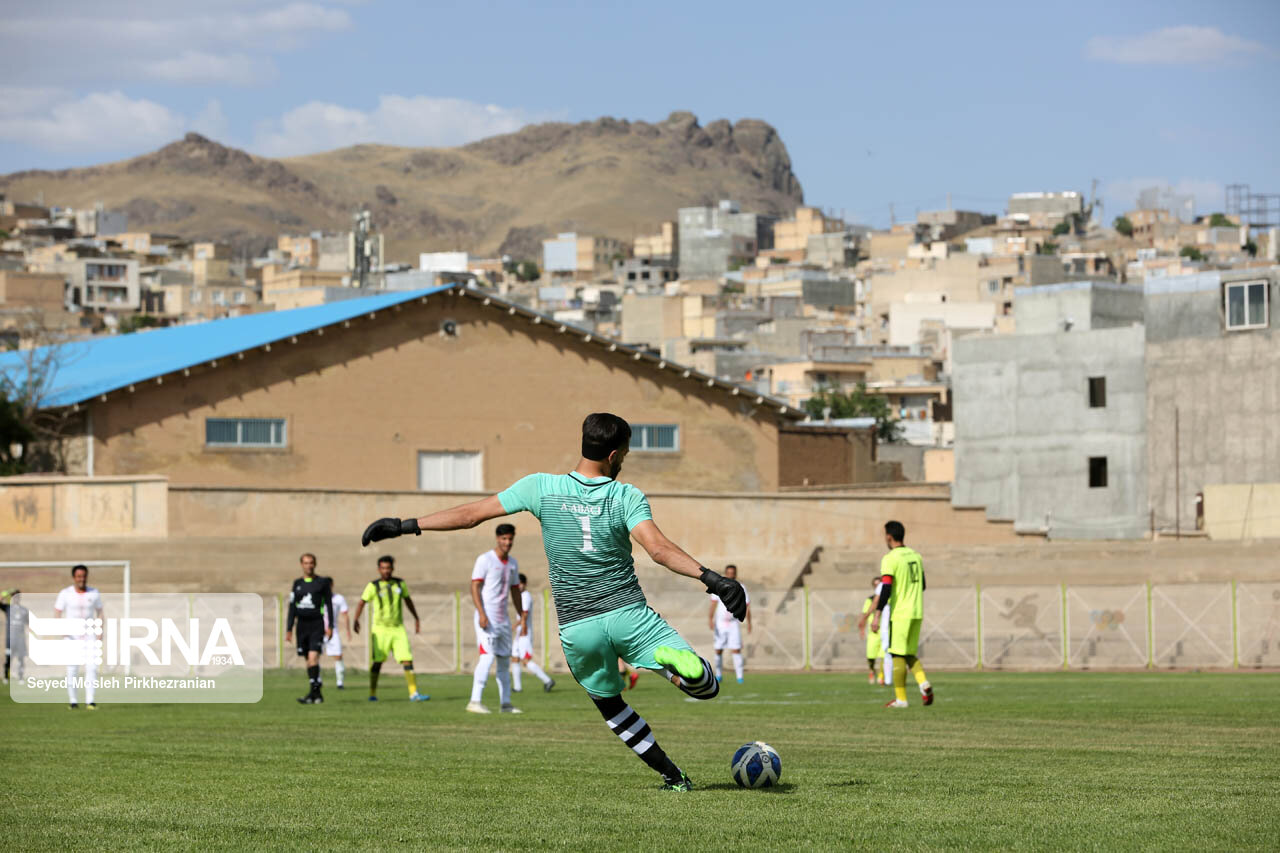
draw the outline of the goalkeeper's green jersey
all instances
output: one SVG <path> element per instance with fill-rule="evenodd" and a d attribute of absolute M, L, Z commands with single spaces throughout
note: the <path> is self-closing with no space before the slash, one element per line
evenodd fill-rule
<path fill-rule="evenodd" d="M 563 475 L 540 473 L 524 477 L 497 496 L 508 514 L 528 510 L 540 520 L 549 570 L 549 579 L 560 625 L 646 601 L 634 571 L 630 532 L 636 525 L 653 517 L 646 496 L 635 487 L 606 477 L 588 478 L 574 472 Z"/>
<path fill-rule="evenodd" d="M 924 576 L 921 556 L 914 550 L 905 546 L 900 546 L 893 549 L 882 558 L 881 574 L 892 578 L 890 598 L 888 602 L 891 621 L 896 622 L 902 620 L 923 619 L 923 604 Z"/>

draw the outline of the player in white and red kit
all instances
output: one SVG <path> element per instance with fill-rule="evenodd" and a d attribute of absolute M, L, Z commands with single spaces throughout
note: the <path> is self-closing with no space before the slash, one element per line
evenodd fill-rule
<path fill-rule="evenodd" d="M 744 659 L 742 653 L 742 644 L 740 623 L 724 605 L 717 596 L 713 595 L 709 622 L 714 634 L 715 668 L 715 676 L 718 682 L 722 677 L 722 662 L 723 652 L 726 648 L 731 651 L 737 683 L 744 683 Z M 749 596 L 743 586 L 743 593 L 747 603 L 745 622 L 749 633 L 752 629 Z M 725 567 L 724 576 L 735 581 L 737 577 L 737 567 L 731 564 Z"/>
<path fill-rule="evenodd" d="M 103 618 L 103 606 L 101 596 L 98 590 L 87 585 L 88 569 L 85 565 L 77 565 L 72 570 L 73 584 L 59 591 L 54 605 L 55 617 L 79 620 L 81 625 L 66 637 L 84 643 L 84 679 L 86 708 L 96 711 L 95 692 L 98 675 L 96 639 L 98 635 L 89 627 L 86 620 Z M 78 707 L 76 687 L 74 679 L 78 677 L 80 666 L 70 664 L 67 668 L 67 686 L 70 708 Z"/>
<path fill-rule="evenodd" d="M 503 662 L 497 669 L 500 711 L 504 713 L 522 713 L 511 706 L 511 681 L 507 660 L 512 654 L 512 628 L 507 609 L 507 596 L 511 597 L 517 609 L 517 618 L 521 616 L 518 563 L 510 554 L 515 534 L 515 527 L 507 522 L 497 526 L 495 548 L 480 555 L 476 560 L 471 578 L 471 596 L 476 609 L 473 619 L 476 632 L 479 656 L 474 673 L 471 699 L 465 710 L 475 713 L 491 713 L 481 702 L 490 669 L 498 659 Z"/>
<path fill-rule="evenodd" d="M 521 617 L 514 627 L 513 648 L 510 667 L 513 690 L 522 693 L 522 664 L 541 681 L 545 692 L 550 692 L 556 682 L 537 664 L 533 657 L 533 618 L 532 614 L 533 600 L 532 595 L 527 589 L 527 577 L 523 574 L 518 574 L 521 606 Z"/>
<path fill-rule="evenodd" d="M 329 578 L 331 590 L 331 600 L 334 619 L 338 624 L 328 625 L 327 610 L 324 615 L 326 627 L 331 629 L 330 638 L 323 644 L 323 654 L 334 658 L 336 688 L 340 690 L 344 689 L 345 664 L 343 658 L 341 629 L 345 630 L 347 641 L 351 639 L 349 607 L 343 596 L 332 591 L 333 578 Z"/>

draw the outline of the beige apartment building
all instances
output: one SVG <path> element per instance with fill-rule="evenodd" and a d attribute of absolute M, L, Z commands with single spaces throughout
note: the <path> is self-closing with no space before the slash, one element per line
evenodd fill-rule
<path fill-rule="evenodd" d="M 659 233 L 637 237 L 634 242 L 632 255 L 636 258 L 675 258 L 678 253 L 678 232 L 674 220 L 661 223 Z"/>
<path fill-rule="evenodd" d="M 164 473 L 173 484 L 275 488 L 333 487 L 398 491 L 496 492 L 530 471 L 569 471 L 579 457 L 580 420 L 591 411 L 610 410 L 627 418 L 636 430 L 624 477 L 650 491 L 768 492 L 792 481 L 791 470 L 826 471 L 824 483 L 850 483 L 868 461 L 846 454 L 815 460 L 834 439 L 794 428 L 803 413 L 748 389 L 566 326 L 478 291 L 452 285 L 431 290 L 381 295 L 322 307 L 150 332 L 146 340 L 157 348 L 156 366 L 134 375 L 135 362 L 125 358 L 112 391 L 95 387 L 85 399 L 66 399 L 86 412 L 95 475 Z M 110 364 L 114 345 L 110 338 L 96 343 L 95 361 Z"/>
<path fill-rule="evenodd" d="M 808 237 L 812 235 L 836 232 L 844 230 L 844 222 L 839 219 L 826 217 L 819 209 L 812 207 L 801 207 L 796 210 L 794 218 L 774 223 L 774 244 L 773 248 L 775 252 L 799 252 L 801 261 L 808 247 Z"/>

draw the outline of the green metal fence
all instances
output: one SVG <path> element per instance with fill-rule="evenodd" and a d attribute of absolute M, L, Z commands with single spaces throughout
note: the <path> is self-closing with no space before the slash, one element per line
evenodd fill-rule
<path fill-rule="evenodd" d="M 1225 583 L 1097 585 L 1086 584 L 998 585 L 928 588 L 921 637 L 921 655 L 931 669 L 1010 670 L 1188 668 L 1280 668 L 1280 582 L 1230 582 Z M 772 589 L 751 587 L 751 628 L 741 627 L 749 667 L 765 670 L 859 670 L 865 666 L 866 644 L 856 628 L 867 592 L 832 589 Z M 466 595 L 414 595 L 422 621 L 421 634 L 410 634 L 417 670 L 428 672 L 462 672 L 475 660 L 471 604 Z M 695 591 L 662 589 L 650 594 L 648 602 L 704 654 L 711 653 L 710 599 Z M 553 609 L 546 590 L 539 597 L 534 629 L 536 655 L 549 671 L 565 671 Z M 297 659 L 283 643 L 283 604 L 277 599 L 275 623 L 268 617 L 264 630 L 265 660 L 280 666 L 299 666 Z M 364 633 L 344 642 L 348 664 L 368 661 Z"/>

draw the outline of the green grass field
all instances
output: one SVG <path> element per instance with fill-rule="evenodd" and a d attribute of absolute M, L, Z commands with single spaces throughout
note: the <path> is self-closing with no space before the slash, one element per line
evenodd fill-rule
<path fill-rule="evenodd" d="M 552 847 L 601 849 L 886 848 L 1082 848 L 1277 849 L 1280 828 L 1280 678 L 1272 674 L 934 674 L 938 702 L 899 712 L 881 708 L 889 693 L 853 675 L 751 675 L 745 685 L 726 684 L 718 700 L 697 704 L 651 675 L 626 696 L 698 788 L 687 795 L 660 792 L 659 779 L 609 732 L 584 693 L 566 675 L 550 695 L 527 676 L 520 717 L 466 715 L 467 676 L 420 677 L 433 701 L 410 705 L 401 678 L 384 678 L 378 705 L 366 703 L 363 673 L 319 708 L 296 705 L 305 677 L 269 671 L 264 698 L 256 705 L 115 705 L 93 712 L 56 705 L 17 705 L 4 698 L 0 713 L 7 782 L 0 819 L 5 848 L 26 851 L 82 848 L 509 849 Z M 727 765 L 736 746 L 755 739 L 771 742 L 783 758 L 782 785 L 769 791 L 740 790 L 731 781 Z M 497 704 L 492 680 L 485 700 Z"/>

